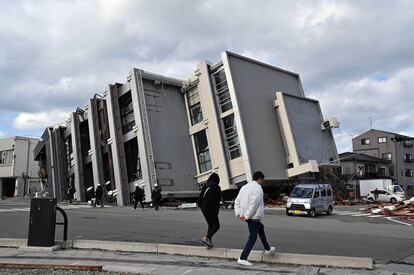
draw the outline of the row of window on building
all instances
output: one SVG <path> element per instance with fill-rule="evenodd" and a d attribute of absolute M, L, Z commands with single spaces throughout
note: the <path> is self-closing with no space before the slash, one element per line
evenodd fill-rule
<path fill-rule="evenodd" d="M 411 162 L 414 161 L 412 154 L 403 154 L 403 160 L 407 162 Z M 392 160 L 392 153 L 382 153 L 382 159 L 388 160 Z"/>
<path fill-rule="evenodd" d="M 231 160 L 241 156 L 241 150 L 233 112 L 228 112 L 233 108 L 226 77 L 223 66 L 211 72 L 211 78 L 216 96 L 217 105 L 221 115 L 221 125 L 224 135 L 225 143 L 227 150 L 229 159 Z M 207 138 L 205 130 L 202 130 L 194 134 L 194 142 L 198 159 L 199 172 L 202 173 L 211 170 L 212 167 Z M 193 126 L 203 122 L 203 114 L 198 91 L 196 87 L 187 92 L 187 99 L 191 124 Z"/>
<path fill-rule="evenodd" d="M 377 140 L 378 144 L 380 144 L 387 143 L 388 141 L 387 137 L 378 137 Z M 370 138 L 363 138 L 365 139 L 361 139 L 361 145 L 370 145 L 371 143 L 371 142 Z M 406 141 L 405 140 L 403 145 L 406 147 L 413 147 L 413 144 L 410 142 Z"/>

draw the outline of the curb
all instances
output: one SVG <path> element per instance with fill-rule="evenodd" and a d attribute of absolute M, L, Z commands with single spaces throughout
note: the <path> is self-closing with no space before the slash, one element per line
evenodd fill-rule
<path fill-rule="evenodd" d="M 15 269 L 44 269 L 65 270 L 69 270 L 90 271 L 98 271 L 98 272 L 102 271 L 102 266 L 86 265 L 61 265 L 39 264 L 10 264 L 0 263 L 0 268 Z"/>
<path fill-rule="evenodd" d="M 242 250 L 238 249 L 217 248 L 207 249 L 202 246 L 194 246 L 167 244 L 109 241 L 87 240 L 75 240 L 64 242 L 56 242 L 57 245 L 67 249 L 71 248 L 78 249 L 95 249 L 111 251 L 133 252 L 176 255 L 206 257 L 228 259 L 238 259 Z M 374 262 L 372 258 L 317 255 L 304 254 L 276 253 L 272 255 L 265 255 L 263 251 L 252 250 L 249 256 L 249 261 L 279 264 L 305 265 L 312 266 L 323 266 L 360 269 L 374 269 Z M 27 245 L 27 240 L 23 239 L 10 239 L 0 238 L 0 247 L 23 247 Z"/>

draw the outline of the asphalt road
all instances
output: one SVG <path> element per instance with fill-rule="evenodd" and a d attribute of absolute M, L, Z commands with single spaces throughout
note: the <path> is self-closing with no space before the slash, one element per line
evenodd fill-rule
<path fill-rule="evenodd" d="M 382 217 L 359 216 L 358 208 L 337 208 L 333 216 L 319 216 L 313 219 L 305 217 L 289 217 L 285 215 L 284 211 L 268 210 L 264 221 L 265 228 L 268 240 L 271 245 L 275 245 L 279 252 L 347 256 L 372 257 L 378 262 L 389 261 L 394 261 L 398 262 L 414 254 L 414 221 L 403 221 L 396 219 L 389 219 Z M 159 212 L 153 209 L 135 210 L 130 207 L 116 207 L 94 208 L 83 205 L 75 205 L 66 210 L 69 220 L 69 239 L 86 239 L 165 243 L 191 245 L 202 245 L 200 238 L 205 235 L 206 227 L 204 219 L 200 211 L 196 210 L 177 210 L 162 208 Z M 0 201 L 0 238 L 27 238 L 29 214 L 28 207 L 28 201 L 7 201 Z M 220 215 L 221 228 L 213 240 L 217 247 L 238 248 L 243 248 L 248 236 L 246 223 L 236 220 L 232 210 L 221 210 Z M 58 227 L 56 231 L 56 240 L 62 239 L 62 228 Z M 254 249 L 263 249 L 259 238 Z"/>

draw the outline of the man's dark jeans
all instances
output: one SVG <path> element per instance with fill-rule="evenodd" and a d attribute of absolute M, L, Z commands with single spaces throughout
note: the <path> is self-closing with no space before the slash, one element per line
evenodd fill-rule
<path fill-rule="evenodd" d="M 257 239 L 258 234 L 260 238 L 265 249 L 266 250 L 270 250 L 270 247 L 266 239 L 266 238 L 263 225 L 260 221 L 256 220 L 247 220 L 248 227 L 249 231 L 249 238 L 242 253 L 240 257 L 240 259 L 244 260 L 248 260 L 247 259 Z"/>

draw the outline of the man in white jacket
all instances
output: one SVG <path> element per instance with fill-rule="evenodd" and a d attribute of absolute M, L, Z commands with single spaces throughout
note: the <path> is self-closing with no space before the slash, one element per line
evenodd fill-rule
<path fill-rule="evenodd" d="M 266 239 L 263 225 L 261 221 L 264 217 L 264 210 L 263 191 L 261 185 L 264 180 L 264 173 L 258 171 L 253 174 L 253 181 L 249 182 L 241 188 L 235 202 L 235 215 L 242 221 L 247 222 L 249 231 L 249 238 L 237 263 L 241 265 L 251 266 L 252 264 L 247 259 L 256 241 L 258 234 L 265 249 L 265 254 L 271 254 L 275 252 L 275 247 L 270 247 Z"/>

